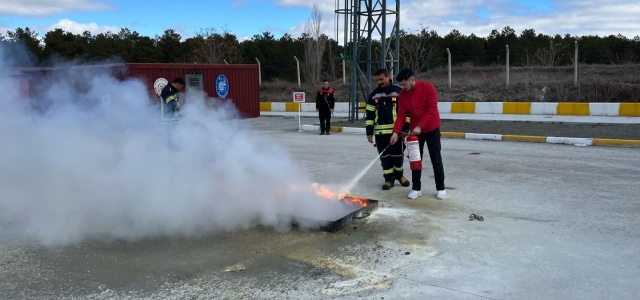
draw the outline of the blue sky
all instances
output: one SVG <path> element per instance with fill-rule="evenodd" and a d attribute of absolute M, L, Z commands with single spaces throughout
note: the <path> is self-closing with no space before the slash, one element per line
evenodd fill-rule
<path fill-rule="evenodd" d="M 220 29 L 226 27 L 242 40 L 268 30 L 278 37 L 287 32 L 297 38 L 303 31 L 305 22 L 309 19 L 314 0 L 197 0 L 175 1 L 159 0 L 151 1 L 97 0 L 4 0 L 0 10 L 0 33 L 20 27 L 30 27 L 42 34 L 57 27 L 76 33 L 88 30 L 94 33 L 118 30 L 125 27 L 148 36 L 160 35 L 168 28 L 175 29 L 185 37 L 192 36 L 198 29 L 212 27 Z M 410 30 L 419 29 L 422 25 L 443 35 L 455 29 L 465 34 L 488 35 L 492 29 L 500 30 L 506 26 L 513 27 L 517 33 L 532 27 L 539 33 L 550 34 L 597 35 L 622 34 L 630 38 L 640 34 L 640 5 L 628 0 L 613 0 L 596 2 L 589 0 L 544 0 L 540 1 L 526 0 L 521 1 L 511 0 L 402 0 L 401 5 L 401 27 Z M 336 37 L 334 22 L 335 1 L 316 1 L 323 15 L 323 29 L 329 36 Z M 396 2 L 388 0 L 392 5 Z"/>

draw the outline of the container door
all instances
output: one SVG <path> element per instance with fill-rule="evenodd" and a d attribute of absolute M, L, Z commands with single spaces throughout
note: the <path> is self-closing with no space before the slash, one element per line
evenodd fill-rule
<path fill-rule="evenodd" d="M 203 74 L 191 73 L 190 74 L 186 74 L 186 83 L 187 87 L 186 88 L 187 90 L 191 89 L 200 91 L 204 91 L 203 80 Z"/>

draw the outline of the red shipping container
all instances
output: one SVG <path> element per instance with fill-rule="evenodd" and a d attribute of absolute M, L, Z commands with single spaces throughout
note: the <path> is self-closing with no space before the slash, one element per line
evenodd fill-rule
<path fill-rule="evenodd" d="M 157 99 L 153 85 L 158 78 L 163 78 L 170 82 L 177 77 L 185 78 L 186 84 L 185 89 L 198 89 L 204 91 L 209 98 L 224 98 L 219 97 L 216 84 L 219 77 L 224 79 L 222 85 L 228 93 L 222 96 L 226 99 L 231 99 L 238 111 L 241 117 L 248 118 L 260 117 L 259 100 L 259 74 L 257 65 L 237 65 L 185 64 L 155 64 L 139 63 L 121 64 L 108 64 L 79 66 L 57 67 L 13 68 L 11 73 L 19 73 L 28 75 L 28 79 L 24 80 L 27 90 L 34 88 L 28 84 L 30 79 L 40 83 L 45 78 L 55 72 L 77 69 L 108 69 L 111 74 L 121 80 L 131 77 L 139 78 L 149 89 L 150 99 Z M 32 91 L 31 96 L 37 97 L 37 91 Z"/>
<path fill-rule="evenodd" d="M 30 94 L 29 91 L 29 77 L 21 72 L 16 70 L 8 69 L 0 70 L 0 80 L 6 81 L 9 80 L 12 86 L 17 87 L 18 95 L 17 93 L 18 101 L 23 101 L 20 105 L 26 108 L 31 104 L 28 103 Z"/>
<path fill-rule="evenodd" d="M 216 98 L 220 98 L 216 87 L 218 76 L 223 75 L 226 79 L 226 87 L 228 94 L 224 98 L 232 100 L 242 117 L 248 118 L 252 118 L 260 116 L 259 100 L 259 77 L 257 65 L 227 65 L 191 64 L 154 64 L 132 63 L 125 66 L 129 69 L 130 75 L 140 79 L 149 87 L 151 93 L 155 96 L 153 85 L 158 78 L 163 78 L 170 82 L 177 77 L 181 77 L 185 79 L 186 83 L 185 89 L 195 88 L 203 90 L 209 97 Z"/>

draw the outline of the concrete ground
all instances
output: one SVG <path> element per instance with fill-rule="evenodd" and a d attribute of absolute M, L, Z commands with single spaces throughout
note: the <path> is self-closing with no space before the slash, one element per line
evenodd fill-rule
<path fill-rule="evenodd" d="M 544 144 L 443 139 L 442 145 L 448 195 L 447 200 L 437 200 L 428 162 L 423 177 L 423 197 L 413 200 L 405 199 L 409 189 L 399 186 L 383 192 L 381 170 L 377 162 L 355 188 L 352 194 L 382 201 L 379 210 L 367 218 L 337 233 L 310 232 L 302 231 L 276 232 L 266 227 L 193 239 L 152 239 L 134 243 L 90 242 L 58 249 L 48 249 L 26 241 L 5 240 L 0 243 L 0 299 L 360 299 L 636 299 L 640 293 L 640 260 L 636 252 L 640 247 L 640 170 L 640 150 L 631 148 L 585 147 Z M 298 119 L 264 118 L 244 121 L 255 130 L 272 138 L 287 148 L 294 159 L 318 182 L 328 184 L 348 181 L 378 155 L 364 136 L 345 133 L 320 136 L 312 132 L 298 132 Z M 471 213 L 483 215 L 484 221 L 468 221 Z"/>

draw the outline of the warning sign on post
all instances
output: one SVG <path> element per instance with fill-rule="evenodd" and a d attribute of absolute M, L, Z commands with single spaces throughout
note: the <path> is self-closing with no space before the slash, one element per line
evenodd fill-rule
<path fill-rule="evenodd" d="M 305 92 L 294 92 L 293 95 L 293 102 L 305 102 Z"/>

